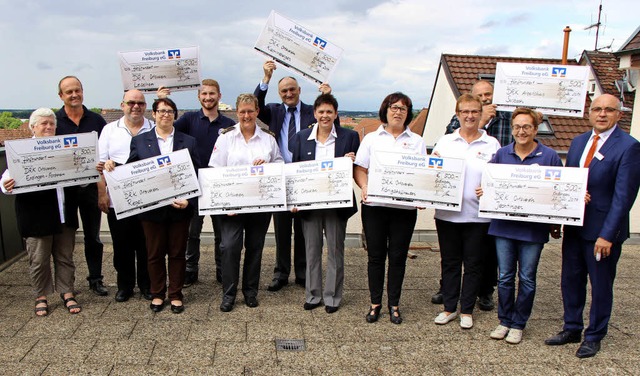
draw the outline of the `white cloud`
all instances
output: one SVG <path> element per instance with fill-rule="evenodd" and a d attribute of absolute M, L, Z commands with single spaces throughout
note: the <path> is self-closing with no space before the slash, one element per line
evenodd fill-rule
<path fill-rule="evenodd" d="M 272 8 L 325 37 L 345 50 L 331 83 L 342 109 L 363 110 L 376 109 L 385 95 L 392 91 L 403 90 L 413 98 L 416 107 L 427 106 L 441 53 L 458 53 L 550 57 L 561 57 L 564 25 L 572 26 L 569 58 L 577 58 L 582 50 L 593 48 L 595 33 L 583 30 L 595 17 L 599 0 L 563 2 L 547 0 L 532 2 L 458 0 L 443 2 L 429 2 L 421 0 L 326 0 L 313 8 L 309 3 L 287 0 L 274 4 L 249 0 L 240 4 L 194 0 L 169 4 L 147 0 L 132 2 L 123 0 L 97 1 L 68 0 L 63 2 L 27 0 L 20 2 L 1 0 L 0 31 L 3 36 L 3 48 L 10 53 L 0 60 L 0 87 L 9 88 L 0 94 L 0 108 L 30 108 L 61 105 L 55 89 L 59 78 L 68 74 L 78 74 L 83 81 L 87 104 L 91 107 L 116 107 L 122 94 L 117 52 L 172 46 L 200 46 L 203 75 L 220 80 L 225 103 L 233 103 L 238 93 L 252 91 L 262 76 L 262 58 L 251 49 Z M 617 49 L 636 28 L 635 1 L 622 0 L 604 3 L 607 25 L 600 37 L 600 46 L 614 41 L 613 48 Z M 195 92 L 175 95 L 181 108 L 198 107 Z M 304 101 L 310 102 L 317 92 L 314 86 L 301 80 Z M 290 73 L 280 68 L 275 74 L 279 77 Z M 277 100 L 276 93 L 270 93 L 268 99 Z"/>

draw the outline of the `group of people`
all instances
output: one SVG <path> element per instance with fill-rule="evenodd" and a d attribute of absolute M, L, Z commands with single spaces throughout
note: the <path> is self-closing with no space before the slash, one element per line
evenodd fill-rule
<path fill-rule="evenodd" d="M 263 64 L 264 77 L 252 94 L 241 94 L 236 100 L 237 123 L 217 111 L 222 94 L 216 80 L 205 79 L 197 93 L 202 109 L 180 116 L 167 88 L 160 88 L 152 107 L 153 122 L 143 117 L 147 106 L 144 95 L 136 89 L 125 92 L 121 104 L 124 117 L 109 124 L 83 106 L 82 83 L 74 76 L 62 78 L 58 92 L 65 105 L 56 113 L 44 108 L 34 111 L 28 123 L 35 137 L 95 131 L 99 132 L 99 171 L 112 171 L 116 166 L 187 148 L 195 168 L 284 163 L 345 157 L 353 160 L 355 182 L 361 190 L 361 215 L 368 255 L 367 267 L 370 302 L 365 318 L 370 324 L 379 320 L 386 278 L 388 318 L 396 325 L 404 321 L 399 308 L 407 256 L 419 208 L 368 201 L 368 176 L 371 159 L 376 152 L 389 151 L 427 155 L 425 140 L 407 127 L 413 118 L 412 100 L 400 91 L 383 99 L 379 111 L 380 126 L 361 140 L 357 133 L 339 125 L 338 103 L 327 84 L 319 85 L 320 94 L 311 106 L 300 102 L 301 89 L 294 77 L 283 77 L 277 84 L 282 103 L 264 103 L 276 64 L 271 60 Z M 537 266 L 545 242 L 561 235 L 560 226 L 481 218 L 478 213 L 482 173 L 487 163 L 551 166 L 563 166 L 558 154 L 535 139 L 543 115 L 533 110 L 519 107 L 512 113 L 498 112 L 492 102 L 493 86 L 481 80 L 457 99 L 456 112 L 446 134 L 435 145 L 432 155 L 465 159 L 463 197 L 460 211 L 436 210 L 435 220 L 441 255 L 441 286 L 431 301 L 444 306 L 434 321 L 441 326 L 459 317 L 462 329 L 473 328 L 473 308 L 493 309 L 492 291 L 497 281 L 499 323 L 489 337 L 515 344 L 520 342 L 535 299 Z M 71 314 L 82 311 L 75 297 L 73 252 L 78 208 L 83 222 L 90 289 L 99 295 L 107 295 L 101 276 L 102 246 L 99 240 L 100 211 L 106 213 L 112 237 L 118 289 L 114 299 L 120 303 L 132 298 L 136 284 L 154 312 L 160 312 L 168 302 L 174 314 L 185 311 L 182 289 L 198 282 L 200 238 L 204 217 L 198 214 L 197 199 L 175 199 L 172 204 L 121 220 L 116 219 L 104 177 L 99 183 L 16 195 L 16 212 L 21 235 L 26 239 L 30 275 L 36 296 L 35 315 L 46 316 L 49 311 L 47 295 L 57 291 Z M 545 341 L 550 346 L 582 341 L 587 275 L 591 280 L 593 296 L 589 323 L 577 357 L 595 356 L 606 333 L 612 306 L 613 281 L 622 243 L 629 236 L 628 217 L 640 184 L 640 144 L 616 125 L 621 116 L 619 100 L 607 94 L 593 99 L 588 117 L 594 130 L 576 138 L 570 146 L 566 166 L 589 168 L 584 226 L 564 226 L 562 284 L 565 323 L 563 331 Z M 304 310 L 312 310 L 323 305 L 329 314 L 339 311 L 344 289 L 344 248 L 347 220 L 358 211 L 355 196 L 352 208 L 221 215 L 211 216 L 215 239 L 216 280 L 222 284 L 221 312 L 233 310 L 238 292 L 242 249 L 244 254 L 241 289 L 246 307 L 257 308 L 261 262 L 266 233 L 273 215 L 276 240 L 276 265 L 268 291 L 278 291 L 287 285 L 293 268 L 295 283 L 305 287 Z M 2 177 L 2 191 L 10 194 L 15 184 L 7 169 Z M 323 286 L 322 252 L 326 238 L 327 264 Z M 54 258 L 55 286 L 49 263 Z M 269 127 L 258 127 L 257 118 Z"/>

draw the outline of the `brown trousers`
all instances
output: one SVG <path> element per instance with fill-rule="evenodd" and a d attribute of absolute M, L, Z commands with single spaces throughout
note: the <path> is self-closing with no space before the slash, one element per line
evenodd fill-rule
<path fill-rule="evenodd" d="M 185 257 L 190 218 L 185 220 L 176 222 L 161 222 L 141 221 L 145 235 L 148 261 L 148 269 L 151 293 L 154 298 L 164 299 L 168 291 L 168 300 L 183 300 L 182 290 L 184 282 L 186 262 Z M 169 281 L 168 290 L 167 287 L 167 273 Z M 167 263 L 168 263 L 168 273 L 167 272 Z M 166 257 L 168 262 L 165 262 Z"/>
<path fill-rule="evenodd" d="M 36 297 L 49 295 L 56 291 L 60 293 L 74 292 L 75 272 L 75 266 L 73 260 L 73 253 L 75 245 L 75 230 L 63 225 L 63 232 L 59 234 L 39 237 L 29 237 L 25 238 L 26 248 L 29 259 L 29 272 L 33 289 Z M 51 268 L 51 260 L 52 256 L 55 273 L 55 288 L 53 282 L 53 278 Z"/>

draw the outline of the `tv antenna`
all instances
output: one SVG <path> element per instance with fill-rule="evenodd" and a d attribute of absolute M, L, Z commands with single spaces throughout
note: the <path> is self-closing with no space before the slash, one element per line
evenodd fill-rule
<path fill-rule="evenodd" d="M 599 49 L 598 46 L 598 42 L 600 31 L 601 26 L 605 29 L 606 25 L 604 27 L 601 21 L 602 11 L 602 0 L 601 0 L 599 5 L 597 22 L 592 24 L 585 28 L 583 29 L 585 30 L 589 30 L 595 28 L 596 30 L 595 34 L 596 34 L 594 50 L 597 51 L 604 49 L 611 48 L 613 42 L 608 46 L 603 47 Z"/>

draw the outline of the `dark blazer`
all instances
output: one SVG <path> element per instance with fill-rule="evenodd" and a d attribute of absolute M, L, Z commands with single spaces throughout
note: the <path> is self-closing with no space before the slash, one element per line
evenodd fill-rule
<path fill-rule="evenodd" d="M 292 153 L 292 161 L 295 162 L 315 160 L 316 141 L 312 140 L 308 140 L 313 128 L 309 127 L 300 131 L 294 136 L 291 147 Z M 359 136 L 357 132 L 349 129 L 336 126 L 336 130 L 335 157 L 341 157 L 350 152 L 356 153 L 360 144 Z M 358 211 L 355 196 L 354 195 L 352 208 L 341 208 L 337 209 L 340 217 L 347 219 Z M 300 211 L 303 217 L 309 211 Z"/>
<path fill-rule="evenodd" d="M 590 163 L 587 189 L 591 196 L 591 202 L 585 206 L 583 227 L 565 226 L 565 231 L 576 232 L 585 240 L 594 241 L 599 237 L 615 243 L 621 243 L 629 237 L 629 214 L 637 194 L 640 183 L 640 143 L 617 126 L 598 152 L 603 158 L 594 157 Z M 580 159 L 591 135 L 591 131 L 574 138 L 567 155 L 566 167 L 579 167 Z"/>
<path fill-rule="evenodd" d="M 274 133 L 279 144 L 280 141 L 280 134 L 286 112 L 286 106 L 282 103 L 272 103 L 266 104 L 265 102 L 267 91 L 260 90 L 260 85 L 258 85 L 254 91 L 254 95 L 258 98 L 259 110 L 258 118 L 263 122 L 268 125 L 269 129 Z M 300 128 L 301 130 L 316 122 L 314 115 L 313 106 L 300 102 Z"/>
<path fill-rule="evenodd" d="M 161 155 L 154 126 L 150 131 L 138 135 L 132 138 L 131 143 L 131 150 L 127 163 L 145 159 L 155 156 Z M 181 221 L 192 217 L 197 204 L 197 198 L 189 199 L 189 204 L 186 209 L 178 209 L 174 208 L 170 205 L 139 214 L 138 217 L 142 220 L 157 222 L 172 222 Z M 196 150 L 196 139 L 179 131 L 175 130 L 173 144 L 173 151 L 188 148 L 196 173 L 201 166 L 198 154 Z"/>
<path fill-rule="evenodd" d="M 63 224 L 61 223 L 60 219 L 56 189 L 47 190 L 17 194 L 15 196 L 15 206 L 17 222 L 19 231 L 22 237 L 37 237 L 48 236 L 61 233 Z M 78 229 L 77 202 L 77 187 L 64 187 L 65 203 L 65 225 L 73 229 Z"/>

